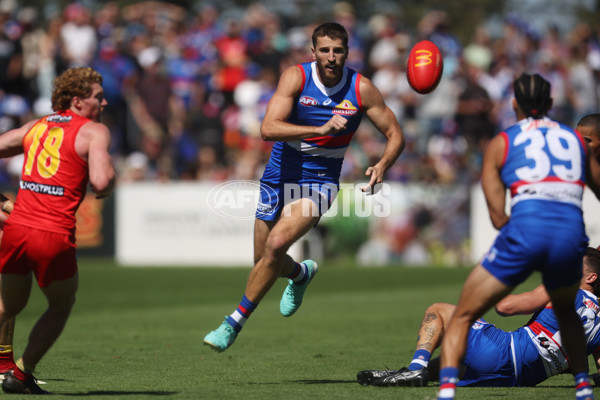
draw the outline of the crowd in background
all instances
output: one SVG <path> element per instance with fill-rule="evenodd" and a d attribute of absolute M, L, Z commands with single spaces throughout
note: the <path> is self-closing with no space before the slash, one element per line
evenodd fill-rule
<path fill-rule="evenodd" d="M 15 1 L 1 0 L 0 11 L 0 133 L 35 117 L 52 112 L 50 100 L 52 78 L 70 66 L 90 65 L 104 76 L 103 88 L 109 104 L 102 117 L 114 136 L 112 152 L 122 181 L 153 180 L 197 180 L 258 179 L 269 156 L 271 144 L 260 139 L 260 121 L 282 71 L 290 65 L 312 60 L 310 34 L 316 25 L 295 25 L 257 2 L 236 13 L 221 9 L 218 3 L 200 2 L 193 12 L 169 3 L 145 1 L 121 7 L 115 2 L 103 2 L 94 9 L 81 3 L 72 3 L 63 9 L 45 10 L 19 6 Z M 543 32 L 536 32 L 523 20 L 507 14 L 500 31 L 492 33 L 483 20 L 470 41 L 462 44 L 452 33 L 452 23 L 444 11 L 430 11 L 411 29 L 399 26 L 392 14 L 359 15 L 350 3 L 340 2 L 332 6 L 329 19 L 343 24 L 350 34 L 350 54 L 347 65 L 373 80 L 402 125 L 407 141 L 406 150 L 387 176 L 387 181 L 466 184 L 478 181 L 482 150 L 493 135 L 516 120 L 510 104 L 513 79 L 523 71 L 539 73 L 552 83 L 554 105 L 550 117 L 573 126 L 582 115 L 598 111 L 600 56 L 597 28 L 579 24 L 566 33 L 551 25 Z M 414 43 L 427 38 L 439 46 L 444 56 L 444 79 L 433 93 L 421 96 L 410 89 L 405 76 L 406 57 Z M 363 180 L 365 167 L 380 156 L 384 143 L 380 134 L 365 122 L 357 132 L 343 165 L 342 181 Z M 12 184 L 19 175 L 22 161 L 18 158 L 0 161 L 0 183 Z"/>

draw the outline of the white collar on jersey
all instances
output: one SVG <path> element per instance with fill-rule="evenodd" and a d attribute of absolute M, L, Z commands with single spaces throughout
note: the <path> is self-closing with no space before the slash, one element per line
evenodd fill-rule
<path fill-rule="evenodd" d="M 320 80 L 318 74 L 316 65 L 316 61 L 311 62 L 312 78 L 315 84 L 320 91 L 324 94 L 329 97 L 333 95 L 339 91 L 344 85 L 346 81 L 347 77 L 347 71 L 348 71 L 346 67 L 343 68 L 343 74 L 342 78 L 339 83 L 332 87 L 326 87 Z"/>

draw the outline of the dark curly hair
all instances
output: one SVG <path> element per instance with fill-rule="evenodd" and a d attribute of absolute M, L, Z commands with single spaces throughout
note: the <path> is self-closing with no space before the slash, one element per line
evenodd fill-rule
<path fill-rule="evenodd" d="M 551 87 L 550 83 L 543 78 L 538 74 L 531 75 L 524 73 L 515 80 L 513 85 L 515 98 L 519 107 L 527 117 L 532 117 L 538 120 L 547 114 L 552 104 L 552 99 L 550 95 Z"/>
<path fill-rule="evenodd" d="M 92 92 L 91 84 L 95 83 L 102 84 L 102 75 L 90 67 L 76 67 L 74 68 L 69 68 L 53 80 L 52 87 L 52 95 L 51 100 L 53 110 L 59 112 L 64 111 L 69 109 L 71 105 L 71 101 L 74 97 L 87 98 Z"/>

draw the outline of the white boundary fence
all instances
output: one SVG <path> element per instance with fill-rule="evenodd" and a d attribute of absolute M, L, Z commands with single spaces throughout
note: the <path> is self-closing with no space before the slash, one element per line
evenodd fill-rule
<path fill-rule="evenodd" d="M 258 186 L 256 182 L 240 181 L 221 184 L 191 182 L 187 183 L 138 183 L 119 186 L 116 192 L 115 222 L 116 238 L 116 261 L 122 265 L 131 266 L 252 266 L 254 217 L 257 201 Z M 340 212 L 351 208 L 358 209 L 358 218 L 370 218 L 371 233 L 382 237 L 394 235 L 393 228 L 388 233 L 381 230 L 399 221 L 416 205 L 424 204 L 436 215 L 446 214 L 443 218 L 450 219 L 455 212 L 450 205 L 457 192 L 452 195 L 437 187 L 393 184 L 368 199 L 356 190 L 360 185 L 346 186 L 337 200 L 336 211 L 339 217 Z M 480 185 L 472 185 L 470 194 L 460 190 L 466 200 L 470 197 L 470 215 L 465 213 L 465 219 L 471 219 L 464 239 L 470 239 L 470 259 L 474 265 L 488 249 L 497 233 L 491 225 Z M 584 215 L 591 246 L 600 246 L 600 203 L 587 188 L 584 198 Z M 323 250 L 318 236 L 311 232 L 303 241 L 289 250 L 295 258 L 302 258 L 308 250 L 322 256 Z M 424 231 L 424 236 L 431 235 L 432 230 L 439 229 L 434 223 L 429 231 Z M 382 210 L 389 210 L 389 216 L 380 216 Z M 456 220 L 446 224 L 452 226 L 456 224 Z M 369 216 L 369 206 L 373 211 Z"/>

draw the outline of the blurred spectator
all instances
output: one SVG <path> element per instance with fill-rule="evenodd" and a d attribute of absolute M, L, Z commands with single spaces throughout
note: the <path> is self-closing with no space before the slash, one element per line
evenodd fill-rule
<path fill-rule="evenodd" d="M 493 103 L 487 91 L 479 84 L 478 80 L 483 71 L 489 67 L 490 60 L 486 57 L 481 60 L 482 54 L 472 53 L 466 53 L 464 61 L 461 65 L 461 91 L 459 95 L 456 111 L 454 118 L 457 125 L 458 133 L 465 138 L 471 152 L 482 153 L 487 143 L 496 133 L 496 127 L 492 120 Z"/>
<path fill-rule="evenodd" d="M 381 92 L 386 103 L 394 113 L 399 122 L 402 123 L 407 113 L 414 117 L 414 107 L 418 102 L 418 96 L 410 87 L 406 78 L 406 64 L 410 42 L 410 37 L 404 33 L 395 33 L 393 29 L 390 28 L 379 31 L 370 53 L 368 61 L 371 68 L 374 72 L 372 78 L 373 83 Z"/>
<path fill-rule="evenodd" d="M 247 77 L 248 49 L 247 43 L 242 34 L 242 29 L 241 22 L 233 18 L 229 18 L 225 23 L 226 34 L 219 38 L 215 43 L 218 52 L 220 63 L 215 75 L 215 87 L 223 93 L 225 97 L 226 104 L 229 105 L 233 103 L 233 93 L 237 85 Z"/>
<path fill-rule="evenodd" d="M 334 21 L 342 25 L 348 33 L 348 43 L 349 51 L 346 66 L 357 71 L 364 71 L 365 67 L 365 45 L 361 36 L 359 29 L 357 18 L 354 7 L 351 3 L 345 1 L 341 1 L 334 4 L 333 11 Z"/>
<path fill-rule="evenodd" d="M 421 103 L 417 113 L 419 129 L 417 147 L 418 151 L 422 154 L 426 154 L 429 140 L 432 136 L 441 132 L 445 120 L 454 117 L 457 104 L 458 88 L 454 80 L 458 71 L 462 53 L 462 47 L 458 40 L 449 32 L 450 26 L 447 13 L 437 10 L 428 12 L 418 23 L 417 40 L 429 40 L 436 44 L 442 53 L 444 61 L 444 69 L 441 81 L 435 91 L 425 96 L 421 96 Z"/>
<path fill-rule="evenodd" d="M 39 39 L 39 48 L 38 46 L 39 61 L 36 82 L 36 86 L 39 90 L 36 108 L 36 115 L 43 116 L 52 112 L 51 105 L 52 81 L 65 65 L 62 59 L 62 43 L 60 38 L 62 23 L 63 23 L 61 15 L 54 15 L 47 21 L 45 29 Z"/>
<path fill-rule="evenodd" d="M 281 71 L 290 66 L 310 61 L 312 58 L 311 50 L 312 46 L 312 42 L 306 27 L 294 27 L 287 31 L 288 52 L 283 62 L 284 63 L 281 67 Z"/>
<path fill-rule="evenodd" d="M 128 124 L 127 120 L 128 112 L 128 105 L 126 101 L 126 97 L 131 91 L 138 75 L 137 67 L 132 59 L 123 55 L 118 46 L 110 37 L 106 37 L 100 44 L 97 56 L 91 66 L 103 76 L 103 83 L 104 95 L 108 103 L 103 112 L 103 121 L 110 129 L 112 136 L 111 144 L 113 148 L 112 152 L 117 152 L 125 154 L 129 154 L 134 148 L 132 141 L 131 134 L 128 130 Z"/>
<path fill-rule="evenodd" d="M 571 32 L 570 45 L 570 61 L 567 68 L 568 78 L 570 87 L 569 94 L 574 111 L 574 115 L 569 124 L 573 126 L 584 116 L 598 111 L 598 104 L 596 82 L 594 72 L 588 62 L 588 43 L 591 33 L 589 29 L 586 25 L 579 25 Z"/>
<path fill-rule="evenodd" d="M 148 157 L 142 152 L 137 151 L 128 155 L 123 161 L 123 165 L 120 166 L 119 182 L 131 182 L 144 181 L 150 178 L 148 174 L 149 172 L 149 166 Z"/>
<path fill-rule="evenodd" d="M 24 82 L 22 93 L 30 104 L 36 100 L 39 94 L 36 78 L 39 70 L 40 60 L 40 46 L 44 36 L 43 28 L 38 25 L 39 16 L 35 8 L 31 7 L 26 7 L 17 12 L 17 18 L 22 30 L 21 41 L 23 52 L 23 68 L 22 75 Z"/>
<path fill-rule="evenodd" d="M 23 50 L 21 40 L 22 31 L 18 23 L 11 18 L 11 12 L 10 3 L 2 2 L 0 5 L 0 88 L 3 92 L 18 94 L 24 93 L 25 89 L 25 85 L 23 77 Z"/>
<path fill-rule="evenodd" d="M 537 62 L 538 67 L 537 72 L 551 84 L 551 94 L 553 101 L 552 107 L 548 115 L 550 118 L 561 121 L 571 121 L 573 118 L 573 111 L 568 96 L 570 84 L 568 80 L 567 71 L 564 66 L 561 58 L 556 58 L 556 52 L 547 50 L 539 50 Z"/>
<path fill-rule="evenodd" d="M 101 43 L 105 39 L 109 38 L 114 35 L 116 29 L 118 28 L 120 11 L 118 3 L 115 1 L 108 1 L 102 5 L 101 8 L 94 13 L 93 17 L 98 37 L 98 42 Z"/>
<path fill-rule="evenodd" d="M 447 120 L 442 133 L 431 138 L 428 145 L 428 153 L 434 170 L 436 174 L 436 180 L 442 184 L 456 184 L 454 183 L 468 184 L 471 178 L 468 173 L 466 163 L 469 151 L 468 143 L 464 136 L 459 135 L 456 125 L 453 120 Z"/>
<path fill-rule="evenodd" d="M 61 29 L 61 38 L 63 45 L 63 57 L 67 67 L 73 67 L 91 65 L 92 60 L 97 48 L 97 41 L 96 32 L 91 20 L 91 13 L 88 8 L 79 3 L 70 3 L 63 12 L 64 22 Z"/>

